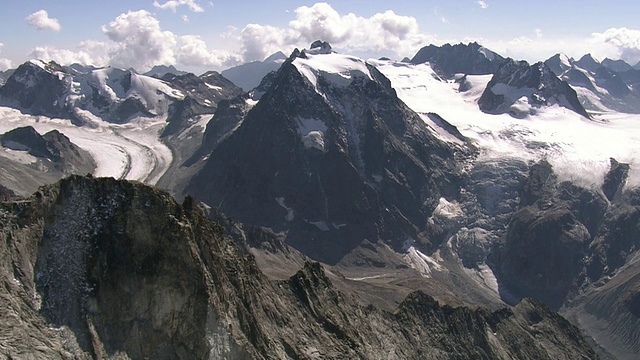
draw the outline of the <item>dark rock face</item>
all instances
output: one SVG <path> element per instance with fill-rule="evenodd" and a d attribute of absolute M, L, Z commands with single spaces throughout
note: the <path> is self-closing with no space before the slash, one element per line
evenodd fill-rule
<path fill-rule="evenodd" d="M 261 274 L 252 258 L 235 243 L 224 237 L 220 226 L 206 219 L 191 199 L 180 205 L 164 193 L 140 184 L 114 180 L 73 177 L 42 189 L 27 201 L 4 204 L 0 210 L 0 278 L 5 285 L 0 288 L 3 310 L 0 314 L 0 354 L 9 358 L 23 357 L 36 358 L 208 358 L 243 359 L 305 358 L 312 354 L 321 354 L 327 358 L 408 359 L 434 358 L 449 359 L 540 359 L 597 358 L 577 329 L 540 302 L 526 299 L 518 306 L 492 313 L 486 310 L 442 306 L 428 295 L 418 292 L 411 294 L 393 314 L 370 306 L 364 307 L 348 295 L 338 292 L 319 264 L 309 263 L 287 281 L 269 281 Z"/>
<path fill-rule="evenodd" d="M 522 292 L 543 300 L 548 304 L 554 307 L 559 307 L 563 302 L 576 276 L 581 268 L 581 261 L 589 240 L 589 232 L 573 215 L 570 210 L 562 207 L 556 207 L 545 209 L 526 207 L 517 212 L 510 223 L 506 241 L 504 261 L 502 263 L 501 271 L 504 275 L 505 280 L 509 281 Z"/>
<path fill-rule="evenodd" d="M 53 117 L 58 117 L 69 118 L 71 109 L 67 108 L 63 98 L 62 100 L 60 96 L 70 84 L 70 78 L 66 75 L 65 71 L 61 66 L 54 62 L 46 63 L 35 60 L 23 64 L 18 67 L 13 74 L 0 89 L 0 98 L 4 98 L 7 101 L 14 102 L 23 109 L 29 109 L 34 115 L 49 115 Z"/>
<path fill-rule="evenodd" d="M 428 62 L 437 70 L 449 76 L 459 73 L 470 75 L 478 75 L 491 74 L 495 73 L 505 60 L 502 56 L 474 42 L 466 45 L 461 43 L 454 45 L 446 44 L 440 47 L 431 45 L 421 48 L 418 53 L 409 61 L 414 64 L 418 64 Z"/>
<path fill-rule="evenodd" d="M 626 73 L 630 71 L 637 70 L 623 60 L 613 60 L 606 58 L 605 58 L 602 63 L 603 66 L 612 71 L 618 73 Z"/>
<path fill-rule="evenodd" d="M 316 40 L 311 44 L 310 49 L 320 54 L 328 54 L 332 52 L 332 48 L 330 44 L 327 42 L 319 40 Z"/>
<path fill-rule="evenodd" d="M 478 101 L 480 109 L 484 112 L 495 114 L 508 113 L 515 117 L 524 117 L 534 112 L 539 106 L 558 104 L 571 110 L 587 118 L 591 118 L 580 103 L 574 90 L 565 82 L 558 79 L 548 66 L 541 62 L 531 65 L 524 61 L 516 61 L 509 59 L 501 66 L 492 78 Z M 522 101 L 526 98 L 526 102 Z"/>
<path fill-rule="evenodd" d="M 563 304 L 570 292 L 579 286 L 579 276 L 583 270 L 583 259 L 588 252 L 589 247 L 603 220 L 607 209 L 607 202 L 602 195 L 594 191 L 577 187 L 567 182 L 558 182 L 550 165 L 544 161 L 531 167 L 529 178 L 522 189 L 521 206 L 515 213 L 510 221 L 503 243 L 494 260 L 498 264 L 501 278 L 521 296 L 531 296 L 541 299 L 553 307 L 558 308 Z"/>
<path fill-rule="evenodd" d="M 610 201 L 613 201 L 615 197 L 621 193 L 622 189 L 626 182 L 630 168 L 629 164 L 620 163 L 612 157 L 610 160 L 611 166 L 610 171 L 606 174 L 602 188 L 605 195 Z"/>
<path fill-rule="evenodd" d="M 271 227 L 276 231 L 289 230 L 289 242 L 320 259 L 335 262 L 364 239 L 386 241 L 398 249 L 407 238 L 416 239 L 428 246 L 426 238 L 419 233 L 425 230 L 426 221 L 441 195 L 455 196 L 457 189 L 457 173 L 452 149 L 432 136 L 422 120 L 397 98 L 387 79 L 374 68 L 368 67 L 373 80 L 356 75 L 347 86 L 336 86 L 319 75 L 316 90 L 291 62 L 297 60 L 294 55 L 282 66 L 270 88 L 247 114 L 240 127 L 214 150 L 204 168 L 190 183 L 186 191 L 213 206 L 219 207 L 230 216 L 253 225 Z"/>
<path fill-rule="evenodd" d="M 220 74 L 214 71 L 211 71 L 199 76 L 190 73 L 182 75 L 174 75 L 170 73 L 166 74 L 162 79 L 168 82 L 174 87 L 181 90 L 186 95 L 184 99 L 178 100 L 172 103 L 169 108 L 169 116 L 167 119 L 168 124 L 164 130 L 162 136 L 167 136 L 175 134 L 187 128 L 197 115 L 210 114 L 215 113 L 219 102 L 231 99 L 242 94 L 242 89 L 238 87 Z"/>

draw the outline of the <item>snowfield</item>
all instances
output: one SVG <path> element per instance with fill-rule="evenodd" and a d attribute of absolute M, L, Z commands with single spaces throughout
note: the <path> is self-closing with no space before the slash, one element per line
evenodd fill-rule
<path fill-rule="evenodd" d="M 307 58 L 298 58 L 294 59 L 293 64 L 301 74 L 305 76 L 317 90 L 317 81 L 318 77 L 322 77 L 334 86 L 343 87 L 349 85 L 354 77 L 365 77 L 371 80 L 373 79 L 365 61 L 357 57 L 337 54 L 336 53 L 326 54 L 316 54 L 306 53 Z"/>
<path fill-rule="evenodd" d="M 459 82 L 442 79 L 426 64 L 416 65 L 391 61 L 367 60 L 389 78 L 399 98 L 420 115 L 431 127 L 435 126 L 427 113 L 436 113 L 453 125 L 466 137 L 474 142 L 481 150 L 481 158 L 497 158 L 512 157 L 534 161 L 545 159 L 550 162 L 562 180 L 571 180 L 583 186 L 600 186 L 610 166 L 610 157 L 615 158 L 619 161 L 631 164 L 628 186 L 640 186 L 640 115 L 619 113 L 612 111 L 594 114 L 592 119 L 587 119 L 570 110 L 556 105 L 536 109 L 536 115 L 517 119 L 507 114 L 497 115 L 486 114 L 480 111 L 477 102 L 492 75 L 466 76 L 470 89 L 464 92 L 459 91 Z M 436 133 L 443 133 L 442 129 L 433 128 Z M 441 138 L 455 142 L 442 134 Z"/>
<path fill-rule="evenodd" d="M 89 124 L 81 127 L 74 125 L 68 120 L 28 115 L 12 108 L 0 107 L 0 134 L 19 127 L 32 126 L 41 134 L 55 129 L 66 135 L 73 143 L 90 153 L 97 165 L 94 176 L 141 181 L 150 184 L 155 184 L 164 173 L 171 163 L 172 159 L 172 151 L 159 139 L 159 133 L 166 124 L 165 117 L 148 118 L 140 117 L 132 119 L 129 123 L 120 125 L 106 122 L 86 111 L 82 112 L 83 119 L 88 120 Z"/>

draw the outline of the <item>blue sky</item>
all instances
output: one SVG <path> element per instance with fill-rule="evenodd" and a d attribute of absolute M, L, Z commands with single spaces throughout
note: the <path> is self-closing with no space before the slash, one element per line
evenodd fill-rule
<path fill-rule="evenodd" d="M 387 56 L 393 58 L 412 57 L 420 47 L 433 43 L 476 41 L 504 55 L 531 61 L 543 60 L 560 51 L 576 58 L 589 52 L 600 58 L 622 58 L 633 64 L 640 60 L 640 24 L 636 19 L 640 11 L 640 1 L 553 1 L 541 0 L 533 2 L 497 0 L 396 1 L 364 0 L 318 2 L 283 0 L 268 1 L 138 0 L 87 1 L 67 0 L 1 0 L 3 4 L 0 21 L 0 70 L 17 66 L 22 62 L 35 57 L 64 63 L 81 62 L 100 66 L 111 65 L 145 70 L 155 64 L 171 64 L 183 69 L 198 71 L 213 69 L 219 70 L 246 61 L 261 59 L 278 50 L 288 53 L 295 47 L 305 47 L 314 39 L 328 40 L 339 51 L 367 57 Z"/>

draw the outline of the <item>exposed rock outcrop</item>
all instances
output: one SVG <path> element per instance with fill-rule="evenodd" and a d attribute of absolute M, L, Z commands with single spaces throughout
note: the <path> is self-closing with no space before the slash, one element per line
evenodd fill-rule
<path fill-rule="evenodd" d="M 574 90 L 565 82 L 560 80 L 546 64 L 541 62 L 531 65 L 524 61 L 515 61 L 509 58 L 498 70 L 492 78 L 478 101 L 478 105 L 482 111 L 493 114 L 508 113 L 514 117 L 521 118 L 535 113 L 540 106 L 558 105 L 567 108 L 587 118 L 591 118 L 580 103 Z"/>
<path fill-rule="evenodd" d="M 429 62 L 433 68 L 447 76 L 452 76 L 456 74 L 477 75 L 492 74 L 496 72 L 501 65 L 505 62 L 505 58 L 494 52 L 474 42 L 465 45 L 461 43 L 453 45 L 447 44 L 440 46 L 431 45 L 421 48 L 409 62 L 416 64 Z"/>
<path fill-rule="evenodd" d="M 443 306 L 424 293 L 412 293 L 394 313 L 360 305 L 349 296 L 336 291 L 320 264 L 309 263 L 287 281 L 269 281 L 258 270 L 252 257 L 224 236 L 220 226 L 204 218 L 198 206 L 189 198 L 180 206 L 167 194 L 140 184 L 110 179 L 72 177 L 42 189 L 27 201 L 2 204 L 0 228 L 0 293 L 4 306 L 0 314 L 0 355 L 13 358 L 127 358 L 306 359 L 321 356 L 327 358 L 408 359 L 431 358 L 454 359 L 543 359 L 598 358 L 574 326 L 537 301 L 525 300 L 518 306 L 493 313 L 482 309 L 454 308 Z"/>

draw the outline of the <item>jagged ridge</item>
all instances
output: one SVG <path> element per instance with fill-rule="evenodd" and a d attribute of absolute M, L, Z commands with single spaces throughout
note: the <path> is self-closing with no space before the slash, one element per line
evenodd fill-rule
<path fill-rule="evenodd" d="M 513 309 L 491 313 L 485 310 L 443 307 L 424 293 L 413 293 L 394 314 L 357 304 L 352 298 L 336 291 L 320 265 L 310 263 L 287 281 L 271 282 L 262 275 L 251 258 L 234 243 L 224 237 L 219 226 L 205 219 L 196 204 L 188 197 L 182 206 L 165 193 L 137 183 L 107 179 L 72 177 L 51 186 L 44 187 L 26 202 L 4 203 L 0 215 L 4 219 L 0 226 L 0 277 L 5 285 L 0 290 L 5 307 L 0 324 L 1 354 L 13 357 L 51 358 L 86 357 L 263 359 L 268 358 L 309 358 L 319 355 L 329 358 L 393 358 L 494 359 L 511 358 L 528 359 L 597 358 L 576 329 L 541 303 L 527 300 Z"/>

